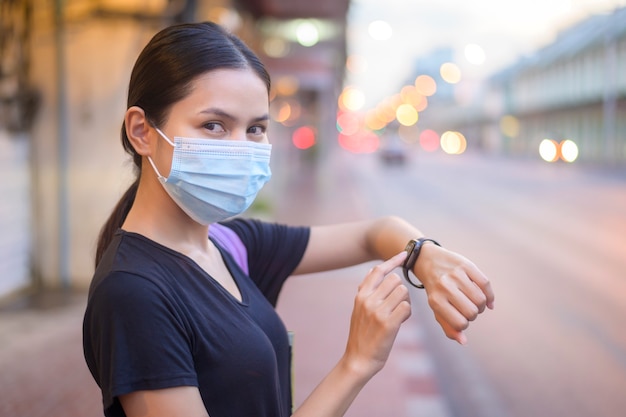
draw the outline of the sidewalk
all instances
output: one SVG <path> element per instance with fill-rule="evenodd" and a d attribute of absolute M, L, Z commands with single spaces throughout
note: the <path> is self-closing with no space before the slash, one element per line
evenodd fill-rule
<path fill-rule="evenodd" d="M 367 264 L 338 271 L 294 277 L 287 281 L 280 297 L 277 308 L 288 329 L 295 333 L 294 346 L 295 401 L 296 406 L 301 403 L 335 364 L 343 352 L 347 338 L 351 312 L 358 285 L 372 266 Z M 414 314 L 401 328 L 386 366 L 362 391 L 346 414 L 347 417 L 452 417 L 448 407 L 439 390 L 432 359 L 423 342 L 424 333 L 418 315 Z M 369 215 L 366 205 L 361 199 L 355 178 L 356 173 L 349 162 L 336 157 L 328 160 L 323 168 L 323 173 L 332 173 L 332 177 L 315 178 L 314 172 L 304 172 L 291 183 L 287 191 L 289 198 L 281 199 L 283 203 L 277 210 L 277 221 L 293 224 L 325 224 L 366 219 Z M 412 292 L 412 296 L 418 297 L 424 294 Z"/>
<path fill-rule="evenodd" d="M 81 329 L 85 300 L 85 294 L 49 293 L 28 298 L 19 305 L 15 304 L 0 310 L 0 417 L 81 417 L 102 416 L 101 400 L 98 388 L 88 371 L 83 358 Z"/>
<path fill-rule="evenodd" d="M 85 364 L 82 353 L 81 329 L 86 293 L 72 294 L 47 294 L 31 299 L 28 305 L 16 305 L 0 310 L 0 417 L 83 417 L 102 416 L 100 393 Z M 353 302 L 357 287 L 371 266 L 363 265 L 335 272 L 296 277 L 288 281 L 279 300 L 278 310 L 290 331 L 295 331 L 294 362 L 296 404 L 300 404 L 338 360 L 345 346 Z M 432 359 L 422 343 L 421 319 L 414 315 L 405 324 L 399 334 L 387 365 L 363 390 L 345 416 L 351 417 L 450 417 L 450 413 L 438 389 Z M 290 184 L 276 211 L 276 220 L 294 224 L 314 224 L 358 220 L 367 217 L 367 209 L 359 199 L 358 191 L 351 186 L 353 173 L 350 167 L 332 159 L 323 171 L 332 173 L 332 177 L 316 178 L 304 173 Z"/>

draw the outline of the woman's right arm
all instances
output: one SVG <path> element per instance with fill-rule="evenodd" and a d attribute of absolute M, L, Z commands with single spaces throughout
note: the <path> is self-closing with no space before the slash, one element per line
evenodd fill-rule
<path fill-rule="evenodd" d="M 119 397 L 121 403 L 125 413 L 129 417 L 210 417 L 204 405 L 197 387 L 189 386 L 182 386 L 170 388 L 154 390 L 138 391 L 123 395 Z"/>
<path fill-rule="evenodd" d="M 408 291 L 401 278 L 392 271 L 403 263 L 407 253 L 403 252 L 376 266 L 369 272 L 359 287 L 355 300 L 346 350 L 344 354 L 337 364 L 295 412 L 293 417 L 336 417 L 343 416 L 358 394 L 368 381 L 383 368 L 387 360 L 394 341 L 402 323 L 408 319 L 411 313 L 410 301 Z M 197 387 L 184 386 L 157 390 L 137 391 L 119 397 L 127 417 L 208 417 Z"/>
<path fill-rule="evenodd" d="M 409 318 L 411 311 L 410 301 L 407 288 L 397 274 L 392 273 L 393 269 L 401 265 L 407 253 L 403 252 L 372 268 L 359 287 L 352 314 L 346 351 L 338 363 L 294 413 L 293 417 L 336 417 L 343 416 L 360 391 L 371 378 L 382 369 L 386 362 L 394 341 L 402 323 Z"/>

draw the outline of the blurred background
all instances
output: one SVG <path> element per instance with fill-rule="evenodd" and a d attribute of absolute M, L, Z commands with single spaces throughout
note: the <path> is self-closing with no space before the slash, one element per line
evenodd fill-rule
<path fill-rule="evenodd" d="M 214 20 L 240 36 L 264 60 L 272 76 L 270 140 L 273 144 L 273 178 L 247 215 L 296 224 L 346 221 L 392 214 L 407 218 L 429 235 L 476 261 L 493 280 L 498 294 L 497 310 L 472 328 L 471 347 L 461 351 L 444 340 L 423 302 L 415 302 L 429 362 L 441 398 L 430 416 L 619 416 L 626 408 L 626 206 L 626 0 L 514 0 L 438 1 L 414 0 L 0 0 L 0 348 L 0 384 L 29 388 L 22 397 L 35 399 L 51 382 L 26 365 L 55 345 L 59 356 L 49 370 L 80 367 L 62 352 L 79 352 L 81 304 L 93 272 L 93 259 L 98 231 L 134 175 L 119 141 L 130 70 L 141 49 L 158 30 L 171 23 Z M 71 399 L 86 372 L 84 368 L 68 383 L 68 397 L 50 396 L 35 412 L 33 403 L 9 406 L 0 392 L 0 416 L 91 415 L 98 393 L 88 384 L 93 401 L 83 407 Z M 404 407 L 405 414 L 369 414 L 421 416 L 420 411 Z M 63 309 L 78 300 L 78 310 Z"/>

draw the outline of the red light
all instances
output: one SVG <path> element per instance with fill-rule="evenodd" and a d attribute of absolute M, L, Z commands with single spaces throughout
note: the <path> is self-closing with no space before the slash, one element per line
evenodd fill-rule
<path fill-rule="evenodd" d="M 295 147 L 299 149 L 307 149 L 311 147 L 315 144 L 316 140 L 315 135 L 316 137 L 315 129 L 309 126 L 304 126 L 295 130 L 292 136 L 292 141 Z"/>
<path fill-rule="evenodd" d="M 337 127 L 339 132 L 343 134 L 348 136 L 353 135 L 357 133 L 359 129 L 359 119 L 355 114 L 346 112 L 338 115 L 337 120 Z"/>
<path fill-rule="evenodd" d="M 421 146 L 424 150 L 428 152 L 432 152 L 436 151 L 439 147 L 439 143 L 440 139 L 438 134 L 432 130 L 428 129 L 421 132 L 419 136 L 419 142 Z"/>
<path fill-rule="evenodd" d="M 340 133 L 338 139 L 341 147 L 353 153 L 373 153 L 379 148 L 380 144 L 379 137 L 374 133 L 370 131 L 361 131 L 356 134 L 349 136 Z"/>

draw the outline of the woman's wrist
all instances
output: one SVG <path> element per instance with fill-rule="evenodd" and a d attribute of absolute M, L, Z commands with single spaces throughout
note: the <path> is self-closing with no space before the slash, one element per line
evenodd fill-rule
<path fill-rule="evenodd" d="M 377 373 L 381 370 L 384 364 L 379 365 L 370 360 L 370 361 L 363 359 L 358 359 L 353 357 L 348 353 L 344 353 L 344 354 L 337 364 L 337 368 L 341 371 L 345 378 L 351 381 L 357 385 L 364 385 Z"/>

